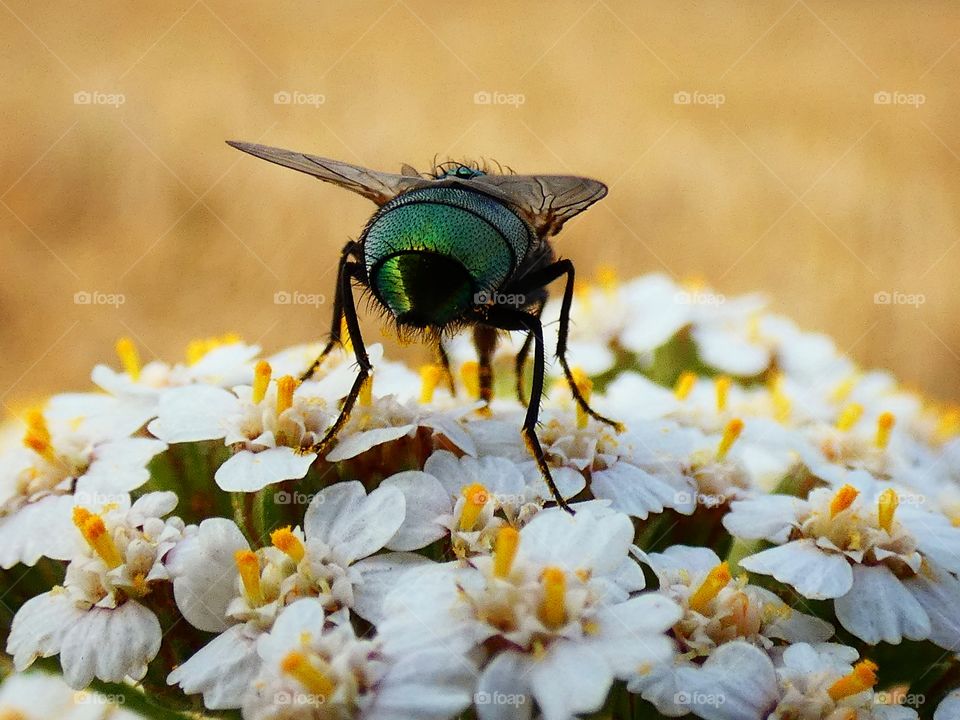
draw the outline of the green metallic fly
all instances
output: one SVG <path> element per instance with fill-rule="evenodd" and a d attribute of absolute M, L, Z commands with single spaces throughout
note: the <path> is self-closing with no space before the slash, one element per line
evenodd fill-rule
<path fill-rule="evenodd" d="M 329 343 L 301 379 L 309 379 L 339 341 L 344 320 L 360 370 L 338 418 L 314 450 L 325 452 L 348 418 L 372 368 L 361 337 L 353 290 L 354 281 L 369 291 L 375 305 L 393 318 L 400 333 L 421 333 L 431 338 L 450 379 L 449 363 L 440 340 L 446 335 L 471 326 L 478 353 L 481 400 L 492 400 L 492 359 L 499 331 L 524 331 L 527 335 L 516 359 L 518 397 L 524 402 L 522 373 L 532 344 L 535 352 L 531 393 L 521 434 L 557 504 L 570 510 L 553 481 L 536 430 L 546 367 L 541 315 L 550 283 L 566 275 L 556 350 L 558 360 L 575 399 L 582 410 L 598 420 L 619 428 L 619 424 L 592 411 L 575 382 L 565 356 L 575 273 L 571 260 L 557 259 L 549 241 L 567 221 L 607 195 L 607 186 L 595 180 L 571 176 L 502 174 L 460 163 L 443 163 L 426 175 L 404 164 L 400 174 L 384 173 L 334 160 L 256 144 L 228 141 L 233 148 L 354 191 L 380 206 L 356 241 L 347 242 L 340 257 Z"/>

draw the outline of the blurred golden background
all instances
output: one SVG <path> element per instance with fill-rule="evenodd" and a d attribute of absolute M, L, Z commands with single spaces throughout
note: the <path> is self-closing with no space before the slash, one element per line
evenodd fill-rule
<path fill-rule="evenodd" d="M 156 3 L 0 0 L 2 75 L 0 229 L 3 245 L 0 296 L 0 393 L 8 410 L 50 392 L 86 388 L 93 362 L 112 361 L 117 336 L 134 336 L 145 358 L 179 359 L 189 339 L 233 330 L 270 351 L 326 333 L 330 307 L 275 305 L 275 292 L 331 294 L 338 249 L 359 232 L 374 206 L 359 197 L 228 149 L 225 138 L 264 142 L 397 172 L 403 161 L 425 170 L 435 157 L 493 157 L 521 172 L 569 172 L 597 177 L 611 185 L 610 197 L 567 227 L 557 245 L 586 278 L 606 264 L 625 277 L 649 271 L 701 278 L 727 295 L 758 289 L 807 328 L 828 332 L 865 366 L 888 366 L 912 385 L 945 399 L 960 398 L 960 295 L 955 290 L 960 257 L 957 199 L 960 195 L 960 5 L 950 2 L 896 3 L 775 0 L 771 2 L 499 2 L 445 3 L 405 0 L 267 3 L 183 0 Z M 875 303 L 876 293 L 889 293 L 891 304 Z"/>

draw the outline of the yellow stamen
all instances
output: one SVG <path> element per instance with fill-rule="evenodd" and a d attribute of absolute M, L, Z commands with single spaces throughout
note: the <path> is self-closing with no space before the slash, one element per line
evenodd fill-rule
<path fill-rule="evenodd" d="M 716 403 L 718 412 L 722 412 L 726 410 L 730 389 L 732 385 L 732 379 L 726 376 L 721 376 L 715 381 Z"/>
<path fill-rule="evenodd" d="M 423 404 L 428 404 L 432 402 L 434 393 L 444 375 L 443 368 L 436 364 L 422 365 L 420 371 L 421 386 L 420 401 Z"/>
<path fill-rule="evenodd" d="M 32 410 L 27 413 L 26 419 L 27 429 L 23 439 L 24 445 L 49 461 L 56 462 L 56 455 L 52 443 L 52 438 L 43 413 L 37 410 Z"/>
<path fill-rule="evenodd" d="M 859 420 L 863 413 L 863 406 L 857 403 L 851 403 L 843 409 L 836 422 L 836 427 L 840 430 L 845 432 L 850 430 Z"/>
<path fill-rule="evenodd" d="M 541 579 L 543 587 L 543 597 L 539 609 L 539 617 L 544 624 L 551 628 L 557 628 L 563 625 L 566 620 L 566 606 L 565 602 L 566 576 L 562 569 L 555 567 L 546 567 L 543 572 Z"/>
<path fill-rule="evenodd" d="M 697 590 L 690 595 L 688 603 L 692 610 L 705 615 L 710 603 L 731 580 L 731 575 L 728 564 L 725 560 L 712 569 Z"/>
<path fill-rule="evenodd" d="M 940 415 L 936 432 L 937 439 L 941 441 L 946 441 L 960 433 L 960 408 L 949 408 Z"/>
<path fill-rule="evenodd" d="M 858 375 L 852 375 L 837 385 L 837 387 L 831 392 L 831 400 L 836 403 L 842 402 L 847 399 L 852 392 L 859 380 Z"/>
<path fill-rule="evenodd" d="M 597 271 L 597 281 L 601 288 L 609 292 L 617 289 L 619 283 L 617 270 L 612 266 L 608 265 L 601 265 Z"/>
<path fill-rule="evenodd" d="M 830 503 L 830 517 L 831 519 L 841 512 L 849 508 L 859 494 L 859 490 L 848 484 L 841 487 L 835 494 Z"/>
<path fill-rule="evenodd" d="M 75 508 L 73 515 L 73 520 L 91 549 L 97 554 L 110 569 L 114 569 L 122 565 L 123 559 L 111 536 L 107 530 L 101 517 L 81 508 Z"/>
<path fill-rule="evenodd" d="M 272 369 L 269 363 L 264 360 L 260 360 L 255 367 L 253 384 L 252 389 L 252 402 L 255 404 L 262 402 L 265 396 L 271 379 Z"/>
<path fill-rule="evenodd" d="M 573 368 L 572 373 L 575 385 L 585 402 L 589 403 L 592 392 L 593 385 L 592 381 L 586 373 L 581 368 Z M 589 416 L 578 403 L 577 406 L 577 424 L 578 428 L 583 429 L 588 426 Z"/>
<path fill-rule="evenodd" d="M 697 380 L 697 377 L 695 373 L 687 371 L 687 372 L 682 373 L 678 379 L 674 389 L 674 393 L 677 399 L 684 400 L 689 394 L 693 388 Z"/>
<path fill-rule="evenodd" d="M 264 600 L 261 587 L 260 564 L 256 554 L 248 550 L 238 550 L 234 556 L 236 565 L 238 569 L 246 597 L 250 605 L 257 607 L 263 604 Z"/>
<path fill-rule="evenodd" d="M 462 491 L 465 501 L 461 514 L 459 525 L 460 530 L 465 531 L 473 531 L 483 508 L 489 499 L 489 493 L 485 486 L 479 483 L 474 483 L 463 488 Z"/>
<path fill-rule="evenodd" d="M 852 672 L 833 683 L 828 690 L 828 694 L 836 702 L 850 696 L 858 694 L 873 687 L 876 683 L 878 666 L 870 660 L 864 660 L 854 666 Z"/>
<path fill-rule="evenodd" d="M 480 395 L 479 368 L 479 363 L 475 361 L 468 361 L 463 363 L 460 369 L 461 378 L 466 388 L 468 395 L 472 398 L 479 399 Z"/>
<path fill-rule="evenodd" d="M 281 660 L 281 668 L 282 672 L 294 678 L 319 700 L 326 700 L 332 697 L 336 688 L 335 683 L 321 670 L 314 665 L 305 654 L 293 650 Z"/>
<path fill-rule="evenodd" d="M 294 393 L 299 383 L 296 379 L 288 375 L 277 379 L 276 383 L 277 387 L 276 410 L 277 415 L 279 415 L 288 409 L 292 407 Z"/>
<path fill-rule="evenodd" d="M 743 421 L 738 418 L 734 418 L 727 423 L 725 427 L 724 432 L 717 449 L 716 456 L 716 460 L 723 460 L 726 456 L 732 446 L 739 437 L 744 427 Z"/>
<path fill-rule="evenodd" d="M 341 320 L 340 341 L 343 348 L 347 353 L 351 353 L 353 350 L 352 340 L 346 318 L 342 318 Z"/>
<path fill-rule="evenodd" d="M 497 533 L 494 550 L 494 556 L 493 573 L 495 577 L 503 579 L 509 576 L 519 543 L 519 533 L 514 527 L 504 526 Z"/>
<path fill-rule="evenodd" d="M 92 515 L 90 511 L 83 507 L 79 506 L 74 506 L 72 513 L 72 518 L 74 525 L 81 530 L 85 523 Z"/>
<path fill-rule="evenodd" d="M 192 365 L 196 363 L 211 351 L 220 347 L 240 343 L 241 339 L 239 335 L 235 333 L 228 333 L 223 336 L 197 339 L 191 341 L 187 346 L 186 353 L 188 363 Z"/>
<path fill-rule="evenodd" d="M 770 389 L 772 396 L 774 416 L 777 421 L 783 423 L 789 419 L 792 409 L 792 404 L 790 399 L 786 394 L 783 387 L 785 382 L 782 373 L 777 373 L 771 378 L 770 385 Z"/>
<path fill-rule="evenodd" d="M 895 416 L 890 412 L 884 412 L 878 417 L 877 424 L 877 429 L 875 437 L 875 443 L 878 448 L 885 449 L 889 442 L 891 433 L 896 421 Z"/>
<path fill-rule="evenodd" d="M 273 545 L 291 558 L 294 562 L 299 563 L 303 558 L 305 554 L 305 548 L 301 540 L 292 532 L 290 526 L 279 529 L 271 533 L 271 541 Z"/>
<path fill-rule="evenodd" d="M 359 403 L 363 406 L 368 407 L 372 405 L 373 399 L 372 391 L 373 387 L 373 375 L 368 375 L 362 383 L 358 398 Z"/>
<path fill-rule="evenodd" d="M 136 347 L 133 341 L 128 337 L 123 337 L 118 339 L 115 345 L 115 349 L 124 370 L 135 381 L 139 380 L 141 368 L 141 361 Z"/>
<path fill-rule="evenodd" d="M 878 519 L 880 527 L 889 533 L 891 532 L 895 512 L 899 504 L 899 497 L 895 490 L 888 488 L 880 494 L 878 501 Z"/>

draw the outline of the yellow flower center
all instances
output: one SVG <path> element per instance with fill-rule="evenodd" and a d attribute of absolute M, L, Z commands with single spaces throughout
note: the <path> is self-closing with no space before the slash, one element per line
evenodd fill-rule
<path fill-rule="evenodd" d="M 589 403 L 593 387 L 592 381 L 586 373 L 580 368 L 574 368 L 572 371 L 574 382 L 578 391 L 585 401 Z M 589 419 L 589 415 L 578 403 L 576 408 L 578 428 L 583 429 L 587 427 Z"/>
<path fill-rule="evenodd" d="M 615 291 L 619 284 L 618 274 L 613 266 L 607 265 L 601 265 L 597 271 L 597 281 L 600 287 L 609 292 Z"/>
<path fill-rule="evenodd" d="M 259 558 L 250 550 L 239 550 L 234 555 L 235 561 L 241 580 L 247 601 L 252 606 L 257 607 L 263 604 L 264 600 L 261 586 L 260 567 Z"/>
<path fill-rule="evenodd" d="M 717 378 L 715 382 L 716 404 L 718 412 L 725 412 L 728 402 L 729 392 L 732 385 L 732 379 L 726 376 L 722 376 Z"/>
<path fill-rule="evenodd" d="M 422 365 L 420 371 L 421 386 L 420 401 L 423 404 L 428 404 L 432 402 L 434 393 L 440 382 L 443 376 L 443 369 L 438 365 L 434 364 Z"/>
<path fill-rule="evenodd" d="M 336 685 L 325 672 L 313 664 L 304 653 L 293 651 L 285 656 L 280 663 L 282 672 L 294 678 L 319 700 L 325 700 L 331 697 L 336 689 Z"/>
<path fill-rule="evenodd" d="M 873 687 L 876 683 L 878 666 L 870 660 L 865 660 L 856 664 L 851 673 L 841 678 L 832 684 L 828 690 L 830 697 L 836 702 L 850 696 L 858 694 Z"/>
<path fill-rule="evenodd" d="M 727 423 L 717 449 L 716 456 L 716 460 L 723 460 L 742 432 L 744 425 L 743 421 L 738 418 L 734 418 Z"/>
<path fill-rule="evenodd" d="M 774 416 L 777 421 L 783 423 L 788 420 L 792 410 L 792 404 L 790 399 L 786 394 L 784 390 L 784 378 L 782 373 L 777 373 L 770 379 L 770 390 L 773 404 Z"/>
<path fill-rule="evenodd" d="M 479 368 L 479 363 L 475 361 L 465 361 L 460 368 L 460 375 L 469 396 L 475 399 L 479 399 L 480 395 Z"/>
<path fill-rule="evenodd" d="M 960 408 L 949 408 L 940 415 L 936 432 L 937 439 L 941 441 L 946 441 L 960 433 Z"/>
<path fill-rule="evenodd" d="M 697 381 L 697 377 L 695 373 L 687 371 L 687 372 L 682 373 L 678 379 L 674 388 L 674 394 L 678 400 L 684 400 L 689 395 Z"/>
<path fill-rule="evenodd" d="M 543 595 L 539 609 L 539 616 L 544 625 L 552 629 L 558 628 L 566 622 L 566 577 L 564 571 L 557 567 L 546 567 L 542 573 L 541 582 L 543 589 Z"/>
<path fill-rule="evenodd" d="M 223 346 L 235 344 L 241 342 L 240 336 L 235 333 L 228 333 L 223 336 L 197 339 L 191 341 L 187 346 L 186 353 L 188 363 L 192 365 L 196 363 L 213 350 Z"/>
<path fill-rule="evenodd" d="M 299 383 L 296 379 L 288 375 L 278 378 L 276 382 L 277 386 L 276 411 L 278 416 L 288 409 L 292 407 L 294 393 Z"/>
<path fill-rule="evenodd" d="M 896 421 L 895 416 L 890 412 L 884 412 L 878 417 L 877 424 L 877 428 L 875 438 L 875 446 L 881 449 L 885 449 L 889 443 L 890 437 Z"/>
<path fill-rule="evenodd" d="M 840 383 L 839 383 L 831 393 L 830 399 L 836 403 L 843 402 L 851 394 L 859 379 L 858 375 L 852 375 Z"/>
<path fill-rule="evenodd" d="M 25 446 L 50 462 L 56 462 L 57 458 L 52 443 L 52 439 L 44 415 L 39 410 L 32 410 L 27 413 L 26 421 L 27 427 L 23 440 Z"/>
<path fill-rule="evenodd" d="M 510 574 L 517 551 L 519 542 L 519 533 L 514 527 L 504 526 L 497 533 L 494 550 L 493 576 L 502 579 L 507 578 Z"/>
<path fill-rule="evenodd" d="M 479 483 L 475 483 L 462 488 L 462 494 L 465 499 L 459 523 L 460 530 L 468 532 L 474 530 L 482 510 L 485 505 L 490 498 L 489 493 L 485 486 Z"/>
<path fill-rule="evenodd" d="M 274 547 L 280 550 L 290 557 L 294 562 L 299 563 L 303 558 L 305 554 L 305 547 L 301 540 L 294 534 L 289 526 L 279 529 L 271 533 L 271 541 Z"/>
<path fill-rule="evenodd" d="M 841 487 L 835 494 L 831 500 L 830 505 L 830 518 L 832 519 L 841 512 L 849 508 L 859 494 L 859 490 L 848 484 Z"/>
<path fill-rule="evenodd" d="M 713 568 L 695 592 L 690 595 L 688 603 L 691 609 L 701 614 L 705 615 L 711 602 L 730 581 L 731 577 L 728 563 L 725 561 Z"/>
<path fill-rule="evenodd" d="M 130 337 L 122 337 L 115 343 L 115 350 L 121 362 L 123 368 L 133 381 L 137 381 L 140 377 L 141 365 L 141 361 L 136 346 Z"/>
<path fill-rule="evenodd" d="M 857 403 L 851 403 L 844 408 L 837 419 L 836 426 L 840 431 L 849 431 L 859 420 L 862 415 L 864 410 L 863 406 Z"/>
<path fill-rule="evenodd" d="M 107 530 L 101 517 L 81 507 L 75 507 L 73 511 L 73 521 L 90 547 L 110 569 L 114 569 L 122 565 L 123 559 L 113 539 Z"/>
<path fill-rule="evenodd" d="M 358 398 L 361 405 L 362 406 L 368 407 L 372 405 L 373 376 L 372 374 L 367 376 L 362 384 Z"/>
<path fill-rule="evenodd" d="M 341 322 L 340 341 L 342 346 L 347 353 L 353 353 L 353 345 L 348 325 L 345 317 L 340 320 Z"/>
<path fill-rule="evenodd" d="M 272 369 L 269 363 L 264 360 L 260 360 L 255 367 L 253 384 L 252 389 L 252 403 L 257 404 L 262 402 L 268 389 L 272 374 Z"/>
<path fill-rule="evenodd" d="M 881 528 L 890 533 L 892 528 L 895 512 L 899 504 L 899 497 L 895 490 L 889 488 L 880 494 L 878 501 L 878 522 Z"/>

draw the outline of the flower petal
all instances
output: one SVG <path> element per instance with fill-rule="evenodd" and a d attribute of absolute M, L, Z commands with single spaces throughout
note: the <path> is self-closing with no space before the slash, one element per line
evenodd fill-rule
<path fill-rule="evenodd" d="M 853 584 L 850 592 L 835 600 L 836 617 L 843 627 L 867 643 L 876 644 L 882 641 L 897 645 L 904 637 L 914 640 L 926 639 L 931 629 L 930 621 L 922 606 L 891 571 L 885 565 L 867 566 L 858 564 L 853 566 Z"/>
<path fill-rule="evenodd" d="M 776 579 L 792 586 L 805 597 L 812 599 L 838 598 L 848 593 L 853 581 L 853 573 L 844 555 L 823 552 L 810 540 L 804 539 L 790 542 L 747 557 L 740 561 L 740 566 L 752 572 L 771 575 Z"/>

